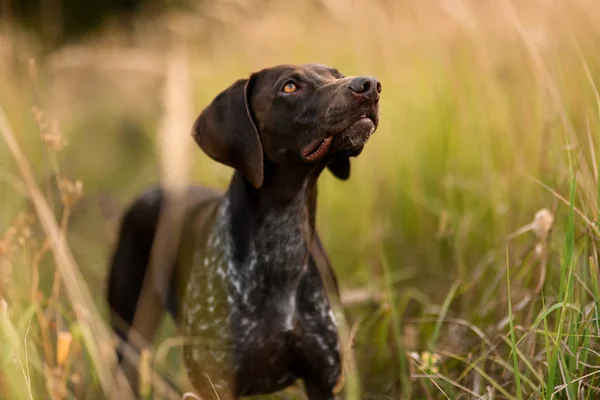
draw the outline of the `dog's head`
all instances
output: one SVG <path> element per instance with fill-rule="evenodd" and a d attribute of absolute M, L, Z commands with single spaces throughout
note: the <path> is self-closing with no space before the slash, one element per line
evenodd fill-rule
<path fill-rule="evenodd" d="M 381 83 L 371 76 L 346 77 L 334 69 L 321 65 L 310 64 L 306 65 L 283 65 L 265 69 L 253 74 L 247 79 L 239 80 L 217 96 L 196 120 L 193 130 L 194 139 L 210 157 L 239 171 L 257 188 L 263 186 L 265 162 L 279 165 L 283 164 L 327 166 L 334 175 L 341 179 L 348 179 L 350 172 L 350 157 L 357 156 L 378 125 L 378 105 L 381 89 Z"/>

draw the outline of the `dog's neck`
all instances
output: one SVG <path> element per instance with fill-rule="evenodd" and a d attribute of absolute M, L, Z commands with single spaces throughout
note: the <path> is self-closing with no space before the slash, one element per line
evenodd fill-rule
<path fill-rule="evenodd" d="M 283 305 L 282 313 L 293 315 L 289 301 L 290 295 L 295 293 L 298 282 L 308 266 L 310 248 L 315 232 L 315 221 L 317 188 L 316 181 L 322 169 L 313 168 L 306 173 L 284 173 L 283 169 L 271 168 L 266 176 L 264 185 L 260 188 L 255 188 L 239 173 L 235 173 L 226 196 L 229 209 L 230 233 L 234 240 L 233 257 L 237 265 L 248 270 L 243 273 L 263 286 L 265 295 L 276 298 L 282 297 L 278 303 Z"/>
<path fill-rule="evenodd" d="M 239 172 L 235 172 L 226 196 L 229 204 L 229 213 L 231 224 L 231 234 L 245 244 L 239 246 L 234 251 L 234 256 L 237 261 L 242 261 L 247 257 L 249 248 L 244 245 L 258 245 L 263 242 L 264 236 L 279 236 L 289 234 L 298 235 L 293 239 L 303 243 L 306 250 L 313 239 L 315 228 L 316 205 L 317 195 L 317 180 L 323 168 L 316 166 L 310 169 L 300 170 L 292 170 L 271 166 L 266 174 L 264 183 L 261 188 L 254 188 Z M 273 243 L 280 247 L 282 243 Z"/>

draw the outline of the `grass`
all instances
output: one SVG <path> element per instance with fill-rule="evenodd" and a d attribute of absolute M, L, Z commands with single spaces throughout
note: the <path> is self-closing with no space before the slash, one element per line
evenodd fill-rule
<path fill-rule="evenodd" d="M 508 263 L 508 250 L 507 252 L 507 265 L 506 269 L 507 273 L 507 285 L 508 297 L 507 301 L 508 307 L 508 315 L 510 327 L 510 338 L 511 350 L 514 366 L 514 371 L 516 391 L 516 395 L 517 399 L 522 399 L 521 374 L 520 376 L 519 365 L 518 350 L 516 341 L 515 336 L 514 324 L 514 320 L 512 312 L 512 308 L 510 292 L 510 269 Z"/>
<path fill-rule="evenodd" d="M 344 398 L 487 399 L 537 398 L 554 399 L 595 399 L 600 391 L 599 251 L 600 227 L 600 94 L 597 87 L 600 76 L 600 6 L 588 1 L 551 3 L 459 0 L 432 2 L 405 0 L 397 2 L 305 2 L 248 6 L 239 1 L 157 18 L 140 14 L 132 34 L 122 31 L 115 22 L 93 37 L 51 53 L 42 53 L 37 41 L 14 27 L 0 35 L 0 104 L 12 129 L 2 128 L 2 139 L 11 131 L 24 155 L 18 156 L 0 139 L 0 289 L 0 398 L 106 398 L 110 349 L 103 298 L 106 269 L 119 217 L 126 204 L 146 186 L 161 181 L 181 183 L 188 179 L 222 189 L 227 185 L 231 170 L 208 159 L 190 141 L 187 134 L 196 113 L 233 80 L 269 64 L 317 61 L 335 66 L 347 74 L 372 74 L 382 81 L 381 125 L 361 156 L 353 161 L 351 180 L 342 183 L 326 173 L 321 180 L 317 224 L 340 281 L 349 326 L 359 381 L 346 384 Z M 160 383 L 187 390 L 176 341 L 170 340 L 173 324 L 166 320 L 150 357 L 144 358 L 144 369 Z M 299 386 L 288 390 L 288 396 L 301 398 Z M 31 177 L 23 173 L 22 163 L 30 165 Z"/>

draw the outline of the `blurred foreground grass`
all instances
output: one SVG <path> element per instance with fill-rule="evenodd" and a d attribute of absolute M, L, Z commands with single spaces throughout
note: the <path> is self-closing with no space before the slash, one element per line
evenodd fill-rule
<path fill-rule="evenodd" d="M 179 128 L 172 134 L 186 136 L 196 113 L 232 81 L 262 67 L 283 63 L 319 62 L 337 67 L 346 75 L 371 74 L 382 81 L 381 125 L 361 156 L 353 161 L 352 180 L 342 183 L 325 173 L 320 183 L 318 225 L 342 287 L 349 320 L 359 328 L 354 348 L 361 382 L 360 398 L 545 398 L 592 399 L 600 396 L 599 297 L 599 226 L 600 82 L 600 5 L 590 0 L 525 2 L 448 0 L 432 1 L 404 0 L 397 2 L 337 1 L 255 4 L 240 2 L 218 3 L 199 12 L 173 13 L 159 19 L 140 16 L 132 33 L 119 30 L 118 21 L 96 36 L 42 56 L 36 42 L 9 24 L 0 38 L 0 102 L 50 203 L 92 295 L 105 316 L 104 281 L 120 212 L 137 193 L 160 180 L 159 160 L 165 126 Z M 44 240 L 19 173 L 4 142 L 0 142 L 0 232 L 6 232 L 0 244 L 0 319 L 0 398 L 104 398 L 81 324 L 56 277 L 52 254 L 44 250 Z M 193 181 L 225 189 L 232 171 L 211 161 L 188 139 L 193 162 Z M 174 382 L 184 382 L 175 349 L 167 359 L 155 364 L 158 373 Z M 174 61 L 180 74 L 167 74 Z M 166 322 L 163 337 L 173 331 Z M 176 98 L 169 108 L 169 92 Z"/>

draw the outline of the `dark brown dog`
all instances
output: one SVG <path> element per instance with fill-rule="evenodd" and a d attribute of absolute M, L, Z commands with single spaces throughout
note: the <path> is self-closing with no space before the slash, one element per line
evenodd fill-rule
<path fill-rule="evenodd" d="M 345 77 L 335 69 L 312 64 L 299 66 L 285 65 L 265 69 L 237 82 L 216 97 L 197 119 L 192 132 L 196 142 L 214 160 L 233 167 L 236 171 L 226 194 L 219 195 L 202 188 L 191 188 L 186 198 L 183 228 L 174 265 L 169 294 L 163 304 L 177 320 L 184 335 L 196 339 L 183 349 L 189 379 L 202 397 L 228 399 L 280 390 L 303 378 L 309 399 L 331 399 L 341 370 L 336 324 L 317 265 L 317 260 L 326 260 L 315 229 L 317 179 L 325 167 L 342 180 L 350 175 L 350 157 L 358 155 L 378 125 L 378 105 L 382 85 L 373 77 Z M 164 196 L 159 188 L 141 196 L 130 208 L 124 218 L 109 280 L 109 302 L 115 315 L 115 329 L 124 339 L 128 338 L 145 276 Z M 138 330 L 149 343 L 153 338 L 156 320 Z M 159 318 L 159 310 L 151 310 Z"/>

